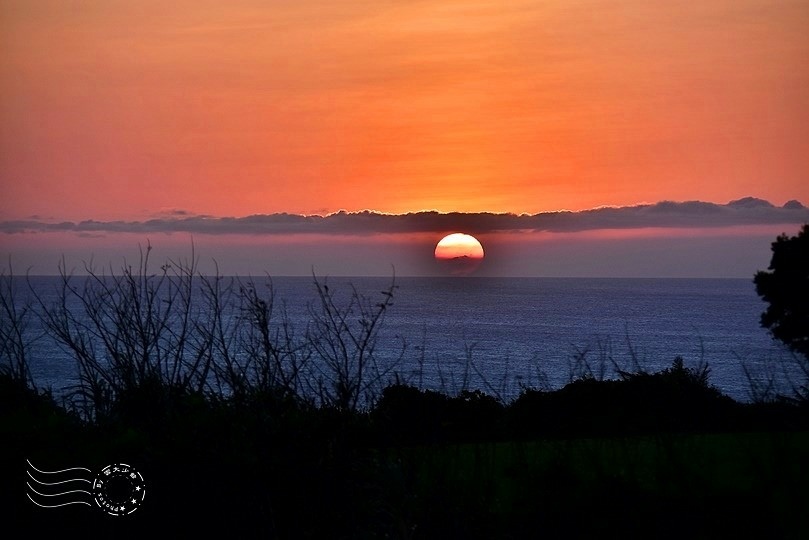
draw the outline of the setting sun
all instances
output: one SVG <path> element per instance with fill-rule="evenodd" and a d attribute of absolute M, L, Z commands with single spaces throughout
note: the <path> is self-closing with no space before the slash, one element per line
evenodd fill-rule
<path fill-rule="evenodd" d="M 448 271 L 451 275 L 467 275 L 472 273 L 478 268 L 484 257 L 484 251 L 480 242 L 474 237 L 470 235 L 462 233 L 454 233 L 446 236 L 440 240 L 436 246 L 434 255 L 437 262 Z"/>

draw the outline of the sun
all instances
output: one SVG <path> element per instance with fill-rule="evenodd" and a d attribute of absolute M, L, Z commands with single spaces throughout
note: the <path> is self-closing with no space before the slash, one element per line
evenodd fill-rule
<path fill-rule="evenodd" d="M 473 236 L 462 233 L 452 233 L 441 239 L 436 246 L 434 254 L 436 262 L 450 275 L 463 276 L 471 274 L 479 267 L 485 256 L 481 243 Z"/>

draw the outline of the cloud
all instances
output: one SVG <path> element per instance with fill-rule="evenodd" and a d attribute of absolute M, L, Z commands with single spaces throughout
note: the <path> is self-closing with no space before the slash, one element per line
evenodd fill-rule
<path fill-rule="evenodd" d="M 21 233 L 73 232 L 84 235 L 110 233 L 187 233 L 209 235 L 243 234 L 260 235 L 321 234 L 358 236 L 388 234 L 463 231 L 474 234 L 527 231 L 564 232 L 610 229 L 663 228 L 702 228 L 744 225 L 789 224 L 809 222 L 809 209 L 796 201 L 791 201 L 780 208 L 764 200 L 747 197 L 724 204 L 695 201 L 678 202 L 668 201 L 624 207 L 607 207 L 575 212 L 563 211 L 532 214 L 436 212 L 428 211 L 403 214 L 384 214 L 371 211 L 334 213 L 324 216 L 281 213 L 232 217 L 194 216 L 179 211 L 167 217 L 138 221 L 111 221 L 51 222 L 35 219 L 0 222 L 0 232 L 8 234 Z"/>

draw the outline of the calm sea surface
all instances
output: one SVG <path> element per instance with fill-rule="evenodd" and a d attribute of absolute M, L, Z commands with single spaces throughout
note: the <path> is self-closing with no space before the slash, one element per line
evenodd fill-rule
<path fill-rule="evenodd" d="M 756 294 L 751 280 L 711 279 L 397 278 L 393 306 L 388 310 L 380 332 L 377 354 L 382 361 L 392 365 L 391 375 L 418 385 L 453 392 L 465 387 L 480 388 L 509 399 L 518 394 L 521 386 L 558 388 L 566 383 L 583 364 L 576 360 L 584 358 L 595 376 L 614 376 L 613 363 L 624 369 L 637 366 L 650 371 L 670 366 L 675 357 L 681 356 L 689 367 L 707 361 L 711 370 L 710 381 L 725 393 L 739 400 L 750 400 L 750 386 L 742 368 L 745 363 L 754 373 L 763 374 L 765 366 L 787 364 L 792 356 L 758 324 L 765 305 Z M 32 349 L 32 371 L 36 384 L 59 390 L 75 381 L 76 369 L 70 356 L 47 336 L 36 341 Z M 309 307 L 318 301 L 312 278 L 289 277 L 272 279 L 277 307 L 283 303 L 294 326 L 302 332 L 310 319 Z M 329 278 L 327 282 L 339 303 L 348 299 L 352 284 L 358 292 L 376 301 L 392 280 L 388 278 Z M 37 277 L 30 282 L 46 301 L 52 297 L 59 278 Z"/>

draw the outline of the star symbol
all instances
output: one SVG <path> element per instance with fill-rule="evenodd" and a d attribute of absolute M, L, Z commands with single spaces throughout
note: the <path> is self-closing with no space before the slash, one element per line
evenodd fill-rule
<path fill-rule="evenodd" d="M 141 486 L 136 486 L 135 489 L 135 491 L 139 491 L 141 490 Z"/>

